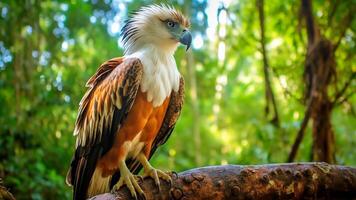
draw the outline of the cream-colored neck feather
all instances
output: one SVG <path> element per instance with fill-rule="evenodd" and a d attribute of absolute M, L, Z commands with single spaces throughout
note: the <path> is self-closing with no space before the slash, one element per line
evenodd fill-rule
<path fill-rule="evenodd" d="M 140 59 L 143 65 L 143 76 L 141 84 L 141 88 L 142 92 L 147 92 L 147 97 L 148 101 L 153 103 L 153 106 L 160 106 L 171 93 L 172 90 L 178 91 L 179 85 L 180 75 L 173 55 L 178 45 L 178 41 L 172 39 L 172 35 L 168 32 L 162 20 L 171 18 L 175 16 L 180 16 L 180 14 L 171 7 L 163 5 L 153 5 L 151 6 L 141 8 L 125 25 L 122 29 L 122 35 L 125 57 L 135 57 Z"/>
<path fill-rule="evenodd" d="M 172 90 L 177 91 L 179 90 L 179 86 L 180 74 L 177 68 L 175 60 L 172 52 L 164 52 L 156 47 L 152 45 L 146 45 L 137 51 L 129 55 L 125 55 L 125 58 L 131 57 L 138 58 L 142 62 L 143 68 L 143 77 L 141 83 L 141 92 L 147 92 L 147 100 L 152 103 L 154 107 L 160 106 L 169 95 L 171 94 Z"/>

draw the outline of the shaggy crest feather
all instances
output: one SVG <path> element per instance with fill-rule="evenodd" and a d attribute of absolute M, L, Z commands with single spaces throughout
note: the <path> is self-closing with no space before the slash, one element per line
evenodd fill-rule
<path fill-rule="evenodd" d="M 160 31 L 162 31 L 157 23 L 162 22 L 168 19 L 172 20 L 178 23 L 187 28 L 191 27 L 188 19 L 180 12 L 175 9 L 171 6 L 163 4 L 154 4 L 152 5 L 143 7 L 139 10 L 133 13 L 133 14 L 129 20 L 127 20 L 121 30 L 121 34 L 125 55 L 130 54 L 134 52 L 144 44 L 146 40 L 155 41 L 154 38 L 150 37 L 152 35 L 160 35 Z"/>

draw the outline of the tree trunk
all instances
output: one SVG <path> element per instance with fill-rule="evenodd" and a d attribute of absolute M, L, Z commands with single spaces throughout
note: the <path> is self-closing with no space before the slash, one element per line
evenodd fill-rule
<path fill-rule="evenodd" d="M 306 87 L 304 95 L 305 102 L 307 102 L 307 108 L 303 122 L 303 126 L 301 127 L 289 156 L 288 161 L 293 161 L 296 155 L 296 152 L 303 137 L 304 133 L 309 117 L 312 119 L 312 130 L 313 134 L 312 153 L 312 161 L 321 161 L 331 163 L 335 163 L 335 145 L 334 134 L 331 122 L 331 117 L 333 106 L 334 105 L 330 99 L 328 92 L 330 86 L 336 75 L 336 67 L 334 46 L 331 41 L 325 38 L 320 32 L 318 25 L 314 21 L 312 10 L 312 2 L 309 0 L 302 0 L 301 9 L 301 15 L 305 20 L 307 35 L 307 52 L 305 60 L 304 77 Z"/>
<path fill-rule="evenodd" d="M 306 26 L 308 38 L 308 45 L 304 75 L 306 85 L 305 98 L 308 102 L 311 98 L 313 103 L 311 111 L 311 118 L 313 122 L 313 149 L 312 154 L 313 161 L 322 161 L 330 163 L 335 163 L 334 135 L 331 122 L 331 115 L 333 106 L 328 94 L 328 89 L 332 80 L 336 74 L 336 65 L 333 47 L 331 41 L 323 37 L 320 33 L 318 26 L 314 21 L 312 13 L 312 5 L 310 0 L 302 0 L 302 11 L 306 21 Z"/>
<path fill-rule="evenodd" d="M 334 146 L 335 144 L 334 135 L 331 123 L 332 104 L 327 97 L 316 97 L 316 101 L 312 116 L 313 120 L 313 146 L 312 148 L 313 152 L 312 156 L 313 161 L 321 161 L 329 163 L 335 163 L 335 150 Z"/>
<path fill-rule="evenodd" d="M 356 198 L 356 168 L 333 165 L 325 163 L 295 163 L 291 164 L 281 164 L 246 166 L 233 165 L 217 166 L 198 168 L 176 174 L 172 172 L 171 176 L 173 181 L 171 186 L 165 181 L 161 180 L 161 191 L 158 191 L 152 179 L 148 178 L 144 179 L 140 184 L 146 195 L 146 200 L 157 199 L 193 199 L 191 200 L 206 199 L 224 200 L 233 199 L 351 199 Z M 93 197 L 91 200 L 97 200 L 132 199 L 129 192 L 126 187 L 119 190 L 112 194 L 104 194 Z"/>

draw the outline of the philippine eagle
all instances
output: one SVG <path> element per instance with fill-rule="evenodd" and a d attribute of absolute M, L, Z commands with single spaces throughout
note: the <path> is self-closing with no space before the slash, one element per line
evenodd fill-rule
<path fill-rule="evenodd" d="M 126 184 L 133 197 L 144 194 L 136 180 L 136 175 L 143 166 L 145 176 L 151 176 L 159 188 L 159 178 L 171 182 L 170 176 L 160 170 L 153 168 L 148 161 L 158 147 L 166 142 L 171 133 L 180 114 L 183 102 L 184 83 L 178 69 L 173 55 L 180 42 L 190 48 L 192 37 L 188 29 L 190 24 L 186 17 L 172 7 L 164 5 L 153 5 L 142 8 L 131 16 L 122 29 L 121 33 L 125 56 L 111 59 L 103 63 L 85 85 L 89 88 L 81 100 L 74 132 L 76 139 L 75 152 L 66 179 L 67 183 L 73 186 L 73 199 L 84 199 L 119 188 Z"/>

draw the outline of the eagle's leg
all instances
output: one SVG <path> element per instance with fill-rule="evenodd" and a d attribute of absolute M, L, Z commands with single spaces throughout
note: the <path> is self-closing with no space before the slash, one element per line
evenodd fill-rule
<path fill-rule="evenodd" d="M 119 180 L 113 187 L 113 191 L 120 189 L 122 186 L 126 184 L 133 198 L 137 199 L 137 196 L 136 192 L 138 192 L 141 196 L 145 197 L 145 195 L 143 191 L 137 182 L 137 177 L 130 172 L 126 165 L 125 161 L 123 160 L 119 161 L 120 178 Z"/>
<path fill-rule="evenodd" d="M 154 180 L 160 191 L 160 183 L 159 178 L 161 178 L 164 180 L 165 180 L 171 184 L 172 182 L 172 180 L 170 176 L 166 173 L 153 167 L 152 166 L 147 159 L 144 153 L 140 153 L 138 156 L 138 158 L 139 162 L 143 165 L 144 171 L 144 177 L 152 177 Z"/>

